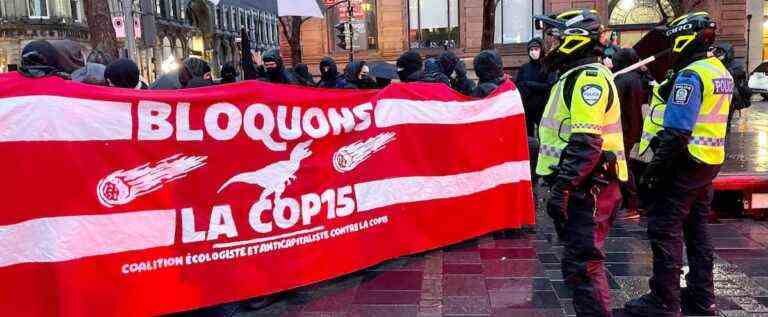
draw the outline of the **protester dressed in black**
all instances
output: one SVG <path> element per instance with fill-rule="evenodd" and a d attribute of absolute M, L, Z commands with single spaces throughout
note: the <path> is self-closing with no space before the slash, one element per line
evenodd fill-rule
<path fill-rule="evenodd" d="M 503 62 L 499 54 L 494 50 L 486 50 L 478 54 L 474 59 L 473 64 L 479 81 L 477 86 L 474 90 L 471 95 L 475 97 L 483 98 L 489 95 L 504 82 Z"/>
<path fill-rule="evenodd" d="M 533 137 L 540 121 L 552 86 L 557 79 L 554 73 L 550 73 L 546 71 L 541 62 L 541 57 L 543 46 L 541 38 L 535 38 L 527 43 L 529 62 L 521 66 L 517 73 L 515 83 L 520 91 L 526 116 L 526 127 L 529 136 Z"/>
<path fill-rule="evenodd" d="M 332 57 L 324 57 L 320 62 L 319 66 L 321 75 L 321 78 L 316 87 L 323 88 L 343 88 L 345 84 L 343 79 L 340 75 L 335 61 Z"/>
<path fill-rule="evenodd" d="M 624 207 L 627 211 L 626 217 L 635 217 L 640 206 L 637 182 L 638 170 L 634 161 L 629 159 L 630 150 L 639 142 L 642 134 L 643 122 L 642 106 L 648 102 L 649 91 L 644 85 L 644 74 L 638 69 L 614 77 L 620 101 L 623 138 L 625 151 L 629 165 L 629 180 L 621 185 Z M 639 61 L 639 57 L 635 50 L 630 48 L 617 49 L 613 57 L 614 71 L 619 71 Z"/>

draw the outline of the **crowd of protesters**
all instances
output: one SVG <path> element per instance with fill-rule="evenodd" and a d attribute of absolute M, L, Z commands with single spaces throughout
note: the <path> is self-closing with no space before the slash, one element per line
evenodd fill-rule
<path fill-rule="evenodd" d="M 136 89 L 175 89 L 192 88 L 232 83 L 241 80 L 257 80 L 276 83 L 335 89 L 378 89 L 386 87 L 394 78 L 402 82 L 423 82 L 444 84 L 467 96 L 485 97 L 497 88 L 505 79 L 502 60 L 496 51 L 484 51 L 477 55 L 473 62 L 478 81 L 469 79 L 466 64 L 452 52 L 447 50 L 436 56 L 425 60 L 417 51 L 407 51 L 398 58 L 394 66 L 385 62 L 369 63 L 362 60 L 350 61 L 341 73 L 332 57 L 324 57 L 319 64 L 319 80 L 315 81 L 306 64 L 298 64 L 291 68 L 286 67 L 278 49 L 271 49 L 262 54 L 251 49 L 246 33 L 244 34 L 241 49 L 241 60 L 238 67 L 233 61 L 224 63 L 219 72 L 220 78 L 215 79 L 210 65 L 199 57 L 189 57 L 176 63 L 177 67 L 168 70 L 151 83 L 143 82 L 138 65 L 130 59 L 124 58 L 115 60 L 108 55 L 93 50 L 83 61 L 82 48 L 77 43 L 65 40 L 58 41 L 39 40 L 31 42 L 23 48 L 20 72 L 29 77 L 57 76 L 88 84 Z M 531 80 L 530 86 L 533 90 L 536 84 Z"/>
<path fill-rule="evenodd" d="M 137 89 L 181 89 L 232 83 L 241 80 L 257 80 L 276 83 L 335 89 L 378 89 L 386 87 L 394 79 L 404 82 L 422 82 L 443 84 L 464 95 L 481 98 L 489 95 L 507 78 L 501 57 L 496 51 L 489 50 L 479 53 L 472 61 L 477 81 L 470 79 L 464 61 L 448 50 L 425 60 L 420 53 L 414 50 L 404 52 L 393 65 L 382 62 L 374 63 L 358 60 L 348 63 L 342 73 L 332 57 L 324 57 L 319 64 L 319 79 L 315 80 L 306 64 L 298 64 L 291 68 L 286 67 L 278 49 L 271 49 L 262 54 L 251 50 L 248 40 L 243 41 L 239 72 L 235 62 L 225 62 L 219 72 L 221 78 L 213 79 L 211 66 L 201 58 L 189 57 L 178 63 L 178 67 L 162 75 L 151 85 L 141 80 L 139 68 L 134 61 L 124 58 L 115 60 L 95 50 L 84 60 L 76 43 L 65 40 L 39 40 L 28 43 L 22 51 L 22 66 L 18 71 L 29 77 L 55 75 L 88 84 Z M 558 73 L 549 70 L 541 61 L 546 49 L 542 39 L 534 38 L 527 43 L 528 61 L 519 68 L 513 81 L 520 91 L 526 116 L 526 127 L 532 166 L 536 165 L 538 147 L 537 130 L 552 87 L 557 81 Z M 624 145 L 628 155 L 641 138 L 644 113 L 648 111 L 648 102 L 652 87 L 657 84 L 645 66 L 616 76 L 615 81 L 620 100 Z M 720 58 L 732 74 L 735 80 L 734 99 L 729 116 L 735 111 L 749 107 L 751 93 L 746 83 L 746 74 L 743 68 L 734 58 L 733 47 L 727 43 L 716 43 L 710 50 L 711 54 Z M 644 206 L 640 203 L 650 200 L 643 197 L 645 191 L 634 176 L 642 175 L 643 163 L 629 158 L 630 180 L 622 185 L 626 217 L 637 217 Z M 633 48 L 621 48 L 612 43 L 604 51 L 602 62 L 616 73 L 640 60 Z"/>

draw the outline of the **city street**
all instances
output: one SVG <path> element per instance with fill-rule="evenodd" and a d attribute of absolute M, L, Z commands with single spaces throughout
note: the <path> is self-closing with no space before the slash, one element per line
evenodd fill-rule
<path fill-rule="evenodd" d="M 257 311 L 240 310 L 239 317 L 264 316 L 543 316 L 575 316 L 571 301 L 571 294 L 563 282 L 560 270 L 560 259 L 563 249 L 553 236 L 553 229 L 547 217 L 539 213 L 536 233 L 518 233 L 511 237 L 491 234 L 441 249 L 393 260 L 363 271 L 284 294 L 277 303 Z M 718 304 L 723 316 L 768 316 L 768 223 L 745 219 L 720 219 L 719 223 L 709 224 L 716 250 L 715 283 Z M 616 316 L 624 316 L 620 309 L 627 300 L 648 292 L 647 282 L 651 271 L 651 255 L 643 220 L 617 220 L 605 246 L 607 253 L 607 266 Z M 768 103 L 760 102 L 743 111 L 734 127 L 740 139 L 730 144 L 766 142 Z M 766 167 L 765 155 L 746 149 L 729 155 L 729 169 L 736 170 L 750 168 L 762 172 Z"/>

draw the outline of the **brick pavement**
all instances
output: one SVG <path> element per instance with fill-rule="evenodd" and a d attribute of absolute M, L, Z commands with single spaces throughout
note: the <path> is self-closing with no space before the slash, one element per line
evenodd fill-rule
<path fill-rule="evenodd" d="M 261 310 L 248 310 L 236 304 L 222 306 L 238 317 L 275 316 L 574 316 L 570 291 L 564 286 L 560 270 L 560 257 L 564 248 L 553 240 L 553 230 L 547 218 L 539 216 L 539 224 L 535 233 L 517 233 L 511 236 L 491 234 L 441 249 L 392 260 L 368 269 L 329 281 L 302 288 L 281 296 L 275 304 Z M 724 316 L 768 316 L 768 224 L 740 218 L 710 225 L 717 256 L 715 265 L 717 302 Z M 623 316 L 620 309 L 626 300 L 647 292 L 647 282 L 651 269 L 651 256 L 643 220 L 617 221 L 606 242 L 607 266 L 616 315 Z"/>

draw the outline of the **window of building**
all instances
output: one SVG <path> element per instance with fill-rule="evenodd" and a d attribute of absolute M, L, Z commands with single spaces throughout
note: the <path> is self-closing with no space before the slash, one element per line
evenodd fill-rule
<path fill-rule="evenodd" d="M 618 0 L 611 10 L 609 21 L 610 27 L 616 31 L 617 36 L 614 40 L 616 45 L 625 46 L 632 46 L 638 41 L 655 25 L 667 19 L 674 17 L 674 10 L 669 0 Z"/>
<path fill-rule="evenodd" d="M 378 48 L 377 8 L 377 0 L 352 0 L 352 38 L 347 30 L 339 30 L 334 27 L 340 23 L 345 23 L 349 21 L 348 10 L 346 3 L 339 5 L 328 11 L 327 16 L 329 27 L 332 46 L 332 51 L 343 51 L 348 49 L 339 47 L 339 43 L 352 43 L 353 48 L 358 51 L 365 50 L 373 50 Z M 334 4 L 337 0 L 324 0 L 327 6 Z"/>
<path fill-rule="evenodd" d="M 180 58 L 178 59 L 183 59 L 185 55 L 184 50 L 183 44 L 182 44 L 181 40 L 177 38 L 175 42 L 175 47 L 176 57 Z"/>
<path fill-rule="evenodd" d="M 171 9 L 170 16 L 175 19 L 178 18 L 178 1 L 176 0 L 170 0 L 171 4 Z"/>
<path fill-rule="evenodd" d="M 231 18 L 230 16 L 231 23 L 230 30 L 237 30 L 237 26 L 236 28 L 237 23 L 237 19 L 236 12 L 235 8 L 231 8 L 230 10 Z"/>
<path fill-rule="evenodd" d="M 527 42 L 536 35 L 532 21 L 532 16 L 542 14 L 543 10 L 543 0 L 502 0 L 497 3 L 495 18 L 495 34 L 494 42 L 497 44 L 502 44 L 523 43 Z"/>
<path fill-rule="evenodd" d="M 220 10 L 217 6 L 215 9 L 214 21 L 214 25 L 217 27 L 215 28 L 220 28 Z"/>
<path fill-rule="evenodd" d="M 669 0 L 619 0 L 616 4 L 611 12 L 609 23 L 611 25 L 623 25 L 656 24 L 664 19 L 665 16 L 669 17 L 674 16 L 674 12 Z"/>
<path fill-rule="evenodd" d="M 0 17 L 4 17 L 6 15 L 5 12 L 5 0 L 0 0 Z M 5 66 L 4 62 L 3 64 L 0 64 L 0 67 L 4 67 Z M 0 52 L 1 53 L 5 54 L 4 53 L 4 52 Z"/>
<path fill-rule="evenodd" d="M 81 20 L 81 16 L 80 12 L 81 4 L 79 0 L 72 0 L 70 2 L 71 14 L 72 20 L 80 22 Z"/>
<path fill-rule="evenodd" d="M 171 43 L 168 37 L 163 37 L 162 42 L 162 60 L 164 61 L 168 59 L 169 57 L 173 56 L 173 52 L 172 50 Z"/>
<path fill-rule="evenodd" d="M 257 43 L 263 43 L 264 39 L 264 27 L 265 29 L 263 16 L 260 12 L 257 18 L 256 35 L 256 39 Z"/>
<path fill-rule="evenodd" d="M 48 18 L 49 14 L 48 1 L 46 0 L 28 0 L 28 12 L 30 18 Z"/>
<path fill-rule="evenodd" d="M 155 0 L 156 6 L 156 13 L 159 17 L 160 16 L 164 17 L 164 6 L 165 8 L 164 1 L 162 0 Z"/>
<path fill-rule="evenodd" d="M 408 0 L 409 10 L 409 40 L 411 48 L 434 48 L 447 47 L 449 48 L 458 47 L 459 39 L 459 0 Z"/>
<path fill-rule="evenodd" d="M 230 26 L 229 25 L 229 13 L 227 9 L 228 8 L 222 8 L 222 19 L 223 25 L 222 29 L 225 30 L 229 30 Z"/>

